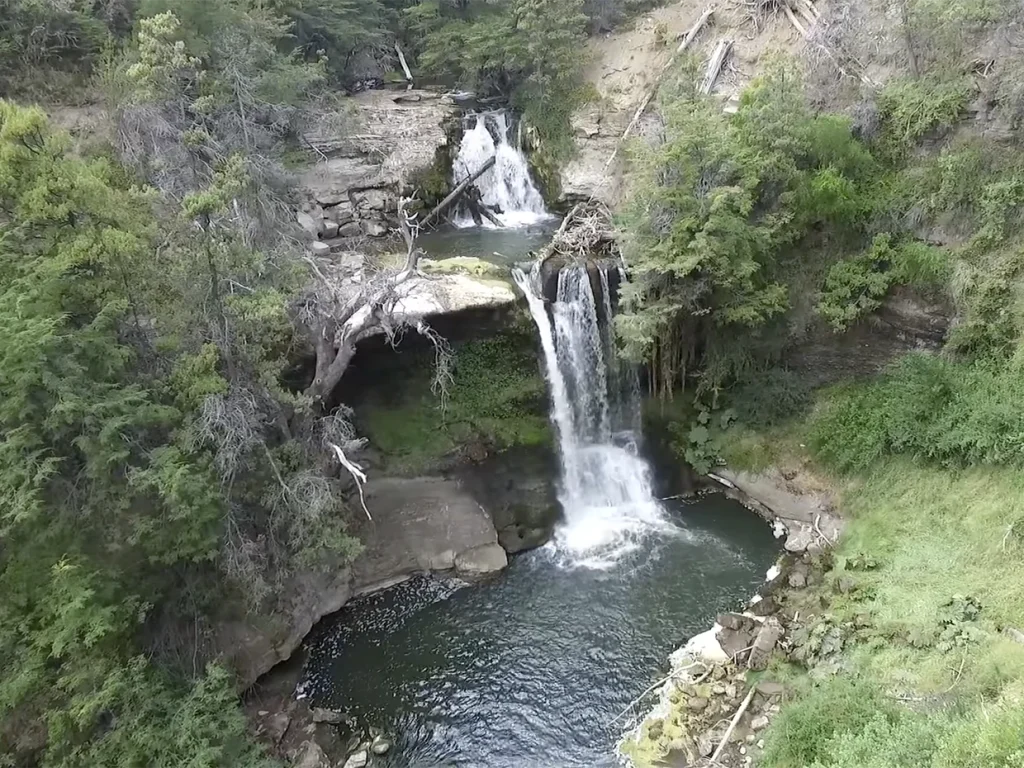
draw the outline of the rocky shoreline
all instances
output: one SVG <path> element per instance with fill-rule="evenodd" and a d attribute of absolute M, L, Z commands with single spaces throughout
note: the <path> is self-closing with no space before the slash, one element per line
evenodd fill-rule
<path fill-rule="evenodd" d="M 710 475 L 711 489 L 723 491 L 771 523 L 778 537 L 785 537 L 785 552 L 768 574 L 766 583 L 741 612 L 720 614 L 713 628 L 692 638 L 670 656 L 670 670 L 652 691 L 658 698 L 652 709 L 635 720 L 619 742 L 619 753 L 636 768 L 645 768 L 671 760 L 670 765 L 745 767 L 755 764 L 765 745 L 761 735 L 779 711 L 786 694 L 785 686 L 765 671 L 775 653 L 799 658 L 803 650 L 800 646 L 802 591 L 813 584 L 827 568 L 831 548 L 843 529 L 831 495 L 817 480 L 800 471 L 786 472 L 776 469 L 757 474 L 721 469 Z"/>

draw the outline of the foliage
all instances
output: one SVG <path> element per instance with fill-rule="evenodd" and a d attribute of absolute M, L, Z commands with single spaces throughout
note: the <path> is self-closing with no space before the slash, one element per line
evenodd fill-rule
<path fill-rule="evenodd" d="M 905 153 L 932 130 L 953 126 L 965 109 L 970 87 L 965 79 L 951 79 L 942 77 L 891 81 L 879 94 L 878 105 L 884 128 L 883 139 L 889 151 L 895 153 Z"/>
<path fill-rule="evenodd" d="M 895 285 L 942 286 L 948 282 L 950 268 L 948 255 L 940 249 L 914 241 L 893 244 L 893 237 L 887 233 L 877 235 L 868 251 L 833 264 L 828 273 L 817 312 L 838 331 L 845 330 L 853 320 L 878 308 L 891 287 Z"/>
<path fill-rule="evenodd" d="M 626 223 L 629 233 L 627 260 L 635 276 L 626 294 L 627 312 L 616 320 L 630 354 L 653 361 L 658 391 L 666 392 L 686 381 L 687 374 L 698 373 L 697 393 L 716 392 L 743 368 L 758 365 L 757 337 L 791 307 L 787 283 L 801 267 L 796 255 L 825 236 L 838 249 L 861 242 L 876 199 L 872 185 L 878 171 L 869 151 L 853 137 L 849 122 L 833 116 L 813 116 L 805 102 L 799 80 L 789 68 L 779 64 L 745 91 L 735 116 L 724 115 L 717 104 L 688 90 L 665 104 L 666 143 L 653 148 L 638 146 L 634 154 L 641 176 Z M 695 371 L 700 340 L 746 338 L 733 355 Z M 712 343 L 706 347 L 709 352 L 729 346 Z"/>
<path fill-rule="evenodd" d="M 403 363 L 403 377 L 400 387 L 384 392 L 377 384 L 374 396 L 358 405 L 359 424 L 375 446 L 383 452 L 393 468 L 414 473 L 430 468 L 464 444 L 481 443 L 498 450 L 512 445 L 545 443 L 550 439 L 544 404 L 545 389 L 536 360 L 532 334 L 505 333 L 496 337 L 459 344 L 455 351 L 454 379 L 446 409 L 442 411 L 430 390 L 428 365 L 416 366 L 418 373 L 408 375 L 408 362 Z"/>
<path fill-rule="evenodd" d="M 845 472 L 865 468 L 887 455 L 902 453 L 952 467 L 980 463 L 1019 465 L 1024 459 L 1020 438 L 1022 427 L 1018 398 L 1024 396 L 1017 371 L 992 362 L 961 363 L 930 355 L 920 354 L 907 356 L 876 382 L 849 385 L 833 393 L 813 416 L 810 440 L 824 461 Z"/>
<path fill-rule="evenodd" d="M 318 471 L 319 446 L 281 434 L 292 399 L 277 383 L 292 336 L 279 288 L 289 285 L 237 236 L 217 225 L 246 183 L 243 162 L 231 158 L 181 201 L 181 217 L 164 218 L 158 239 L 154 192 L 132 184 L 109 159 L 81 159 L 68 152 L 69 139 L 50 130 L 42 113 L 0 102 L 0 338 L 0 533 L 4 541 L 0 572 L 0 653 L 8 661 L 0 678 L 0 749 L 50 765 L 259 765 L 261 758 L 248 746 L 228 675 L 215 669 L 203 678 L 214 595 L 240 595 L 256 608 L 302 562 L 352 555 L 336 482 Z M 150 83 L 161 83 L 166 69 L 148 68 Z M 335 428 L 330 438 L 342 444 L 350 433 Z"/>

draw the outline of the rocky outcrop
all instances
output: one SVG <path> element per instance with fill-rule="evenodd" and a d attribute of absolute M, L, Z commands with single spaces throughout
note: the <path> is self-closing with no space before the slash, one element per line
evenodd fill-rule
<path fill-rule="evenodd" d="M 837 333 L 819 319 L 794 335 L 784 356 L 785 363 L 809 387 L 814 388 L 833 383 L 877 374 L 902 355 L 912 351 L 937 351 L 941 349 L 953 321 L 955 310 L 946 299 L 919 294 L 908 288 L 899 288 L 892 291 L 879 309 L 856 323 L 843 333 Z"/>
<path fill-rule="evenodd" d="M 236 671 L 240 688 L 247 688 L 277 664 L 289 658 L 318 620 L 341 609 L 350 598 L 390 586 L 417 574 L 446 571 L 467 579 L 477 579 L 498 572 L 508 564 L 490 515 L 456 480 L 434 477 L 372 480 L 365 488 L 367 506 L 374 518 L 357 530 L 364 549 L 349 567 L 333 567 L 329 564 L 297 574 L 285 584 L 272 611 L 218 623 L 215 641 L 220 657 Z"/>
<path fill-rule="evenodd" d="M 785 546 L 786 552 L 819 554 L 838 540 L 844 523 L 835 511 L 835 501 L 830 491 L 799 470 L 769 469 L 762 473 L 753 473 L 721 467 L 708 475 L 725 489 L 726 494 L 736 499 L 774 525 L 778 536 L 786 536 Z"/>
<path fill-rule="evenodd" d="M 555 483 L 558 472 L 558 459 L 550 447 L 523 446 L 513 448 L 488 456 L 479 462 L 462 464 L 453 473 L 464 489 L 487 510 L 498 533 L 498 541 L 508 553 L 512 554 L 541 546 L 549 541 L 561 514 Z"/>
<path fill-rule="evenodd" d="M 346 112 L 344 118 L 320 121 L 304 138 L 322 160 L 301 174 L 300 184 L 307 197 L 304 213 L 313 218 L 312 237 L 326 240 L 355 237 L 382 237 L 395 227 L 398 199 L 416 176 L 433 166 L 437 149 L 447 144 L 445 121 L 459 111 L 455 103 L 446 95 L 426 90 L 400 91 L 376 90 L 361 93 L 346 100 Z"/>
<path fill-rule="evenodd" d="M 458 575 L 476 577 L 500 570 L 508 563 L 504 557 L 494 557 L 494 550 L 497 546 L 497 535 L 487 511 L 455 482 L 441 478 L 397 478 L 374 481 L 366 486 L 367 506 L 374 517 L 372 524 L 365 526 L 364 552 L 353 565 L 353 585 L 357 594 L 374 591 L 400 582 L 418 573 L 455 570 Z M 490 556 L 481 553 L 479 548 L 491 546 Z"/>

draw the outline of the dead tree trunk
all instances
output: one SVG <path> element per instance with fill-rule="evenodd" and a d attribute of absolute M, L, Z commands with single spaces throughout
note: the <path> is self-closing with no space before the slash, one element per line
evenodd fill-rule
<path fill-rule="evenodd" d="M 463 195 L 470 186 L 485 173 L 493 167 L 496 161 L 496 157 L 492 157 L 475 172 L 457 185 L 418 225 L 420 228 L 424 228 L 430 224 L 459 198 Z"/>

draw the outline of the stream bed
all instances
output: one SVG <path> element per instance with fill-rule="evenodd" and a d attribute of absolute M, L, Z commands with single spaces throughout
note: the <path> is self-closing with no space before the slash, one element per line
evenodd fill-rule
<path fill-rule="evenodd" d="M 514 558 L 507 570 L 495 580 L 470 587 L 454 580 L 420 578 L 356 601 L 318 628 L 308 642 L 310 653 L 302 688 L 313 704 L 347 711 L 365 725 L 382 727 L 397 740 L 393 751 L 373 764 L 392 768 L 602 768 L 618 765 L 614 749 L 624 723 L 614 718 L 666 670 L 668 654 L 694 634 L 709 629 L 717 612 L 737 608 L 757 590 L 779 550 L 768 525 L 738 504 L 716 493 L 666 510 L 665 525 L 648 531 L 616 560 L 598 567 L 569 558 L 556 544 Z"/>

